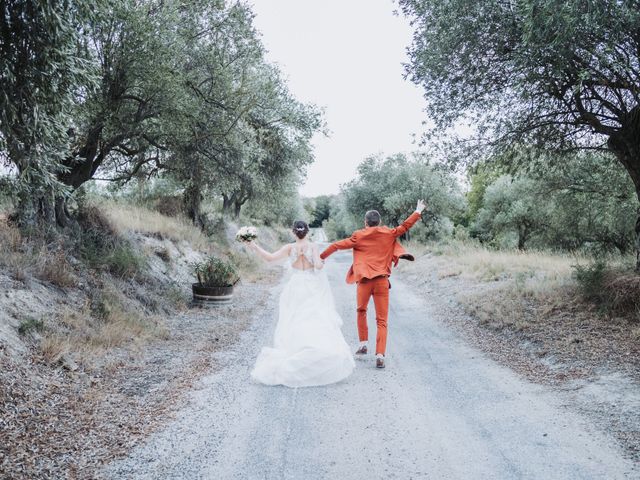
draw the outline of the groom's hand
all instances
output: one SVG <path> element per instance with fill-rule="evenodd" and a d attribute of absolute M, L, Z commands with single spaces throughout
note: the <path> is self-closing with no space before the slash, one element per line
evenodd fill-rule
<path fill-rule="evenodd" d="M 422 213 L 422 212 L 426 206 L 424 200 L 419 200 L 417 201 L 416 212 L 418 213 Z"/>

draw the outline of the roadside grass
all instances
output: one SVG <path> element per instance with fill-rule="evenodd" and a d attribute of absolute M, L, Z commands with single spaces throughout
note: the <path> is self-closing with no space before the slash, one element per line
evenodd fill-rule
<path fill-rule="evenodd" d="M 125 346 L 139 347 L 148 341 L 154 339 L 167 339 L 168 331 L 160 317 L 142 312 L 133 306 L 128 298 L 113 284 L 107 283 L 99 289 L 94 289 L 92 300 L 79 307 L 64 307 L 57 312 L 51 321 L 44 321 L 39 327 L 42 337 L 39 344 L 44 360 L 48 363 L 55 364 L 64 356 L 69 355 L 86 366 L 90 366 L 109 349 Z"/>
<path fill-rule="evenodd" d="M 422 245 L 410 242 L 406 247 L 418 257 L 425 256 L 430 259 L 430 267 L 435 267 L 438 280 L 460 277 L 470 287 L 457 295 L 465 310 L 478 320 L 479 324 L 495 329 L 510 328 L 521 331 L 565 312 L 574 317 L 597 317 L 605 321 L 614 317 L 632 322 L 640 319 L 640 278 L 629 271 L 633 261 L 630 257 L 612 256 L 601 260 L 605 266 L 601 277 L 597 277 L 597 271 L 587 278 L 592 283 L 586 286 L 577 273 L 581 271 L 591 272 L 595 264 L 594 259 L 584 255 L 544 251 L 493 250 L 473 242 L 451 242 Z M 584 294 L 586 287 L 596 291 L 607 298 L 599 301 Z M 419 258 L 415 265 L 405 267 L 409 272 L 415 274 L 425 269 Z M 629 331 L 640 336 L 640 324 L 629 326 Z"/>
<path fill-rule="evenodd" d="M 19 229 L 9 225 L 5 219 L 0 219 L 0 264 L 11 277 L 18 281 L 27 282 L 29 275 L 29 266 L 33 264 L 33 257 L 24 255 L 25 251 L 23 247 L 24 241 Z"/>
<path fill-rule="evenodd" d="M 253 222 L 244 216 L 235 221 L 224 221 L 218 212 L 209 213 L 209 223 L 205 226 L 206 233 L 193 225 L 183 216 L 168 216 L 143 206 L 135 206 L 121 202 L 109 201 L 101 204 L 100 208 L 116 231 L 123 234 L 129 231 L 166 238 L 175 242 L 178 249 L 181 242 L 186 242 L 193 248 L 205 254 L 213 254 L 231 259 L 237 267 L 243 280 L 251 282 L 271 278 L 273 273 L 255 254 L 245 249 L 239 244 L 235 244 L 234 235 L 240 225 L 249 224 Z M 260 241 L 265 248 L 274 250 L 286 236 L 282 229 L 259 225 Z M 171 261 L 165 252 L 159 252 L 159 256 L 165 261 Z M 130 262 L 121 262 L 126 266 Z"/>
<path fill-rule="evenodd" d="M 61 243 L 51 245 L 41 238 L 25 238 L 17 227 L 10 225 L 4 220 L 0 219 L 0 265 L 14 279 L 27 284 L 32 276 L 59 287 L 74 287 L 77 282 L 77 275 L 69 261 Z"/>
<path fill-rule="evenodd" d="M 156 235 L 162 238 L 168 238 L 176 242 L 186 241 L 195 249 L 206 251 L 211 247 L 211 240 L 199 229 L 190 223 L 186 218 L 181 216 L 171 217 L 154 210 L 148 208 L 110 200 L 101 203 L 99 208 L 106 216 L 117 232 L 122 233 L 130 231 L 146 234 Z"/>
<path fill-rule="evenodd" d="M 579 255 L 541 251 L 494 250 L 473 242 L 458 242 L 454 241 L 449 243 L 439 243 L 423 247 L 436 256 L 440 256 L 447 260 L 443 270 L 446 276 L 447 269 L 464 276 L 483 281 L 496 281 L 510 278 L 517 279 L 521 282 L 523 278 L 534 277 L 543 281 L 552 281 L 565 279 L 572 276 L 574 264 L 587 261 L 586 257 Z"/>

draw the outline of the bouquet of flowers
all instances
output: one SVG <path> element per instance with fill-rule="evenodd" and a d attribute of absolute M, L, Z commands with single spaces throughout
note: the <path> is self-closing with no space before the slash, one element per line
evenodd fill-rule
<path fill-rule="evenodd" d="M 240 242 L 251 242 L 257 238 L 257 228 L 250 226 L 242 226 L 236 234 L 236 240 Z"/>

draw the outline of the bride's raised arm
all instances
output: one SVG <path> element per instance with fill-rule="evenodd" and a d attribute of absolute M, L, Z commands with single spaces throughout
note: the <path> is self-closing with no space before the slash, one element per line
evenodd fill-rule
<path fill-rule="evenodd" d="M 252 242 L 248 242 L 248 247 L 256 252 L 264 259 L 271 262 L 283 259 L 287 257 L 290 252 L 291 244 L 287 244 L 283 246 L 279 249 L 273 253 L 268 252 L 258 245 L 255 241 L 250 241 Z"/>

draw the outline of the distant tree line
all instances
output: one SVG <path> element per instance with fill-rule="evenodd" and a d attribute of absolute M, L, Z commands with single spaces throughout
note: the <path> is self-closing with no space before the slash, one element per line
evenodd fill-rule
<path fill-rule="evenodd" d="M 73 221 L 68 202 L 85 183 L 99 178 L 119 185 L 138 179 L 166 177 L 179 184 L 185 211 L 195 224 L 202 224 L 201 202 L 206 194 L 220 197 L 225 211 L 237 216 L 246 202 L 280 202 L 283 196 L 296 195 L 296 187 L 313 159 L 310 143 L 312 135 L 323 128 L 320 111 L 314 106 L 301 103 L 291 95 L 277 68 L 265 61 L 264 48 L 252 23 L 253 14 L 245 3 L 220 0 L 185 2 L 176 0 L 112 1 L 106 0 L 47 2 L 35 0 L 6 0 L 0 9 L 0 157 L 14 171 L 0 184 L 15 200 L 17 221 L 24 226 L 42 225 L 64 227 Z"/>
<path fill-rule="evenodd" d="M 386 225 L 397 226 L 411 211 L 416 198 L 425 198 L 427 205 L 422 221 L 411 232 L 412 238 L 423 241 L 472 238 L 494 248 L 532 248 L 593 253 L 615 252 L 625 254 L 633 251 L 635 238 L 633 213 L 636 207 L 634 184 L 614 157 L 601 153 L 579 152 L 572 154 L 563 154 L 562 158 L 540 155 L 535 161 L 519 167 L 501 157 L 493 158 L 469 168 L 466 175 L 467 191 L 463 194 L 463 179 L 456 176 L 442 163 L 434 162 L 424 155 L 407 156 L 399 154 L 386 157 L 376 156 L 366 159 L 358 168 L 357 178 L 343 185 L 339 195 L 305 199 L 309 217 L 314 225 L 322 224 L 331 238 L 342 238 L 350 235 L 352 231 L 363 226 L 364 213 L 370 209 L 378 209 Z"/>

